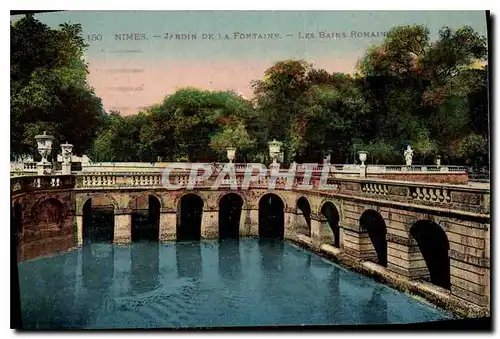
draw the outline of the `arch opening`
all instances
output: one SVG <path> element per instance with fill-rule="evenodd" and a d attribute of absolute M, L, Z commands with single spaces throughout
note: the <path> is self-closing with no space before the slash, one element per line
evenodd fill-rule
<path fill-rule="evenodd" d="M 429 272 L 430 282 L 435 285 L 442 287 L 449 290 L 451 285 L 450 278 L 450 261 L 448 252 L 449 250 L 449 242 L 445 232 L 439 225 L 429 220 L 419 220 L 410 228 L 410 234 L 415 240 L 423 257 Z"/>
<path fill-rule="evenodd" d="M 283 239 L 284 235 L 284 204 L 280 197 L 275 194 L 269 193 L 262 197 L 259 202 L 259 238 L 268 238 Z"/>
<path fill-rule="evenodd" d="M 373 210 L 367 210 L 361 215 L 360 220 L 360 225 L 362 229 L 367 231 L 371 242 L 376 252 L 377 259 L 377 263 L 382 266 L 387 266 L 387 242 L 386 238 L 387 232 L 386 226 L 384 220 L 381 215 L 377 212 Z"/>
<path fill-rule="evenodd" d="M 296 223 L 297 233 L 307 235 L 309 238 L 311 235 L 311 208 L 308 200 L 304 197 L 300 197 L 297 201 L 297 214 Z"/>
<path fill-rule="evenodd" d="M 159 199 L 152 195 L 147 195 L 134 198 L 132 208 L 132 241 L 136 242 L 144 240 L 149 241 L 158 241 L 159 237 L 159 222 L 161 205 Z"/>
<path fill-rule="evenodd" d="M 83 210 L 83 240 L 84 244 L 91 243 L 97 243 L 101 242 L 108 243 L 112 243 L 114 236 L 114 206 L 109 199 L 100 197 L 96 198 L 90 198 L 84 203 Z"/>
<path fill-rule="evenodd" d="M 228 193 L 222 197 L 219 203 L 219 239 L 239 239 L 239 227 L 242 210 L 243 203 L 243 199 L 239 195 L 235 193 Z"/>
<path fill-rule="evenodd" d="M 13 223 L 13 230 L 17 238 L 21 235 L 23 230 L 22 209 L 22 205 L 17 202 L 16 202 L 13 207 L 13 219 L 12 217 Z"/>
<path fill-rule="evenodd" d="M 178 220 L 177 225 L 177 240 L 182 241 L 193 241 L 201 239 L 201 226 L 203 210 L 203 202 L 202 198 L 195 194 L 187 194 L 182 197 L 179 204 Z"/>
<path fill-rule="evenodd" d="M 332 243 L 335 247 L 340 248 L 340 232 L 339 225 L 340 217 L 337 209 L 332 202 L 325 202 L 321 209 L 322 233 L 322 240 L 328 244 Z"/>

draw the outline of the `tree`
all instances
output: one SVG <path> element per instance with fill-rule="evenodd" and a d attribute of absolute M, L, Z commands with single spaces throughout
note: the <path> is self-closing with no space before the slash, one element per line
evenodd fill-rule
<path fill-rule="evenodd" d="M 101 101 L 87 83 L 87 67 L 83 60 L 83 55 L 86 45 L 81 35 L 82 31 L 80 24 L 71 25 L 67 24 L 60 25 L 58 29 L 52 29 L 36 20 L 33 16 L 29 15 L 11 25 L 11 156 L 36 152 L 35 135 L 46 131 L 56 137 L 53 149 L 58 149 L 60 141 L 74 144 L 74 153 L 81 154 L 88 150 L 104 117 Z"/>

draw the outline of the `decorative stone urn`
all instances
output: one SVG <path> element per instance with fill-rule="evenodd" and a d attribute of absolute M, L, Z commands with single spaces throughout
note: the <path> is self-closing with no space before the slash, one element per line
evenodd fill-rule
<path fill-rule="evenodd" d="M 228 157 L 230 163 L 234 163 L 233 162 L 235 158 L 236 148 L 232 147 L 227 147 L 226 149 L 227 153 L 227 157 Z"/>
<path fill-rule="evenodd" d="M 269 149 L 269 153 L 272 160 L 272 166 L 276 166 L 278 164 L 277 160 L 281 153 L 280 150 L 283 142 L 277 141 L 274 139 L 273 141 L 268 143 Z"/>
<path fill-rule="evenodd" d="M 361 166 L 365 166 L 364 162 L 367 160 L 367 156 L 368 152 L 364 151 L 360 151 L 358 152 L 359 158 L 359 159 L 361 162 Z"/>
<path fill-rule="evenodd" d="M 61 144 L 62 154 L 62 173 L 63 175 L 67 175 L 71 174 L 71 161 L 72 151 L 73 145 L 72 144 L 64 143 L 66 144 Z"/>
<path fill-rule="evenodd" d="M 52 135 L 47 135 L 45 131 L 42 135 L 38 135 L 34 137 L 37 142 L 37 148 L 39 153 L 42 157 L 41 161 L 37 165 L 38 175 L 51 174 L 52 164 L 46 160 L 52 149 L 52 145 L 54 138 Z"/>
<path fill-rule="evenodd" d="M 435 160 L 436 166 L 439 166 L 437 167 L 441 166 L 441 157 L 438 155 Z"/>
<path fill-rule="evenodd" d="M 366 175 L 366 166 L 364 162 L 367 160 L 367 154 L 369 154 L 365 151 L 360 151 L 358 152 L 359 158 L 360 162 L 361 160 L 360 171 L 360 177 L 365 177 Z"/>

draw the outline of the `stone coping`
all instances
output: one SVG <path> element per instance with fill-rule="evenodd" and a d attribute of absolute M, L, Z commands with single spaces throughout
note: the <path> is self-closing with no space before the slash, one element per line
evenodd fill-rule
<path fill-rule="evenodd" d="M 310 237 L 299 234 L 295 234 L 294 239 L 285 239 L 300 247 L 308 249 L 321 256 L 352 271 L 357 272 L 372 278 L 377 281 L 388 285 L 406 294 L 422 297 L 427 301 L 438 307 L 451 312 L 460 317 L 467 318 L 490 316 L 489 310 L 463 300 L 459 300 L 451 295 L 450 291 L 423 281 L 411 280 L 404 276 L 390 271 L 384 267 L 372 262 L 360 260 L 346 253 L 340 249 L 327 244 L 315 245 L 313 241 Z"/>

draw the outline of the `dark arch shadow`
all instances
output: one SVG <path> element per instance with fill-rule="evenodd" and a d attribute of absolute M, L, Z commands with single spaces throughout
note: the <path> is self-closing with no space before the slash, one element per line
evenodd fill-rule
<path fill-rule="evenodd" d="M 92 199 L 88 199 L 83 206 L 83 243 L 93 243 L 97 242 L 112 243 L 114 236 L 114 205 L 92 206 Z"/>
<path fill-rule="evenodd" d="M 361 228 L 367 231 L 371 241 L 374 247 L 377 254 L 377 258 L 378 264 L 383 266 L 387 266 L 387 242 L 386 237 L 387 231 L 386 226 L 384 220 L 381 215 L 377 212 L 373 210 L 367 210 L 360 216 L 360 224 Z"/>
<path fill-rule="evenodd" d="M 261 270 L 267 275 L 271 275 L 279 271 L 283 270 L 284 252 L 284 242 L 277 239 L 259 239 L 258 244 L 261 260 Z"/>
<path fill-rule="evenodd" d="M 132 244 L 131 249 L 131 287 L 134 292 L 142 293 L 151 291 L 155 289 L 159 286 L 159 244 L 156 242 L 141 242 Z"/>
<path fill-rule="evenodd" d="M 191 242 L 178 242 L 175 244 L 176 250 L 176 261 L 177 271 L 178 277 L 183 278 L 189 278 L 197 280 L 201 276 L 202 272 L 201 242 L 197 241 Z"/>
<path fill-rule="evenodd" d="M 335 247 L 340 248 L 340 238 L 339 223 L 340 217 L 337 209 L 333 203 L 329 202 L 325 202 L 321 209 L 322 223 L 326 221 L 330 227 L 333 233 L 333 237 L 332 242 Z"/>
<path fill-rule="evenodd" d="M 449 247 L 449 242 L 445 232 L 440 226 L 433 222 L 428 220 L 419 220 L 410 228 L 410 234 L 416 241 L 427 266 L 430 276 L 431 283 L 450 290 L 450 262 L 448 253 Z"/>
<path fill-rule="evenodd" d="M 147 207 L 139 203 L 138 198 L 135 199 L 135 204 L 132 208 L 132 241 L 136 242 L 144 240 L 150 241 L 158 241 L 159 235 L 160 202 L 157 197 L 149 194 L 148 199 Z"/>
<path fill-rule="evenodd" d="M 186 241 L 201 240 L 201 226 L 203 210 L 203 202 L 202 198 L 195 194 L 187 194 L 182 197 L 179 203 L 178 219 L 177 226 L 177 241 Z"/>
<path fill-rule="evenodd" d="M 222 279 L 226 279 L 234 281 L 239 279 L 241 275 L 242 265 L 241 260 L 239 243 L 239 239 L 220 239 L 218 246 L 218 263 L 219 277 Z"/>
<path fill-rule="evenodd" d="M 310 237 L 311 235 L 311 209 L 310 205 L 308 201 L 305 197 L 300 197 L 297 201 L 297 208 L 302 214 L 306 222 L 307 227 L 307 231 L 306 235 Z M 300 229 L 302 230 L 302 226 Z"/>
<path fill-rule="evenodd" d="M 16 202 L 13 207 L 13 231 L 15 235 L 17 240 L 18 240 L 21 235 L 23 230 L 22 209 L 22 205 L 17 202 Z"/>
<path fill-rule="evenodd" d="M 243 203 L 243 199 L 239 195 L 235 193 L 229 193 L 224 195 L 221 199 L 219 203 L 219 239 L 226 239 L 228 238 L 235 239 L 239 238 L 239 226 Z"/>
<path fill-rule="evenodd" d="M 259 202 L 259 238 L 268 238 L 283 239 L 284 235 L 284 204 L 280 197 L 275 194 L 269 193 L 262 197 Z"/>
<path fill-rule="evenodd" d="M 110 244 L 100 244 L 84 243 L 82 250 L 82 270 L 83 284 L 85 288 L 90 291 L 107 290 L 113 282 L 114 274 L 114 247 Z"/>

